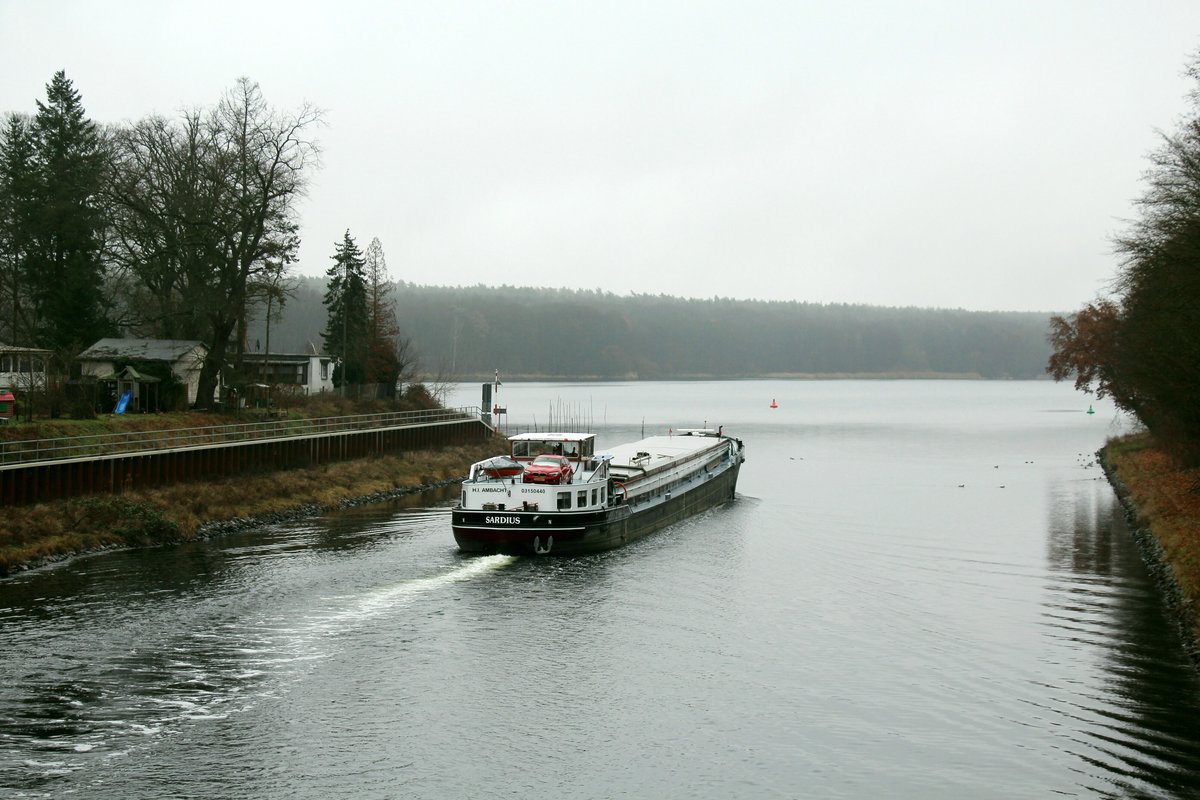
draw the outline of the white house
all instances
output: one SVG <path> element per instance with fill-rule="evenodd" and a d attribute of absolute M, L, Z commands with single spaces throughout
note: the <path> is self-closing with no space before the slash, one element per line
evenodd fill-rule
<path fill-rule="evenodd" d="M 302 390 L 304 394 L 314 394 L 334 390 L 332 377 L 333 367 L 331 356 L 319 354 L 310 346 L 310 354 L 243 353 L 243 362 L 255 381 L 268 385 L 293 387 Z"/>
<path fill-rule="evenodd" d="M 78 356 L 77 360 L 81 363 L 81 373 L 86 376 L 109 377 L 117 374 L 122 366 L 131 364 L 164 363 L 170 366 L 171 371 L 181 384 L 187 387 L 187 402 L 190 407 L 196 402 L 201 368 L 208 351 L 201 341 L 121 338 L 105 338 L 98 341 Z"/>
<path fill-rule="evenodd" d="M 0 391 L 10 390 L 27 391 L 33 389 L 44 389 L 47 384 L 47 366 L 51 350 L 10 346 L 0 342 Z"/>

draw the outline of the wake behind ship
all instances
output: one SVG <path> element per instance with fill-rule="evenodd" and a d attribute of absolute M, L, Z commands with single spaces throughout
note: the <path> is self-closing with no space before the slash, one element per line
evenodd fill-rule
<path fill-rule="evenodd" d="M 734 498 L 739 470 L 745 459 L 745 443 L 716 429 L 688 429 L 666 436 L 653 436 L 596 454 L 594 433 L 529 433 L 510 437 L 510 454 L 476 463 L 462 486 L 461 502 L 452 510 L 452 527 L 458 547 L 465 552 L 568 555 L 616 548 L 690 516 Z"/>

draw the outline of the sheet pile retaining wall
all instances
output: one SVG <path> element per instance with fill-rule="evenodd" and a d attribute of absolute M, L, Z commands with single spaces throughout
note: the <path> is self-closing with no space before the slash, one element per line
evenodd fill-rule
<path fill-rule="evenodd" d="M 140 451 L 66 460 L 25 463 L 0 466 L 0 505 L 20 505 L 90 494 L 119 493 L 182 482 L 211 480 L 251 472 L 313 467 L 324 463 L 476 442 L 492 435 L 492 429 L 476 418 L 374 429 L 335 432 L 158 450 Z"/>

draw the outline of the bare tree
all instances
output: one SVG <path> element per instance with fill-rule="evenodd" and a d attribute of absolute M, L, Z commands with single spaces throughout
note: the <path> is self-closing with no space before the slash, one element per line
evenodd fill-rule
<path fill-rule="evenodd" d="M 1173 134 L 1163 134 L 1160 147 L 1150 155 L 1151 167 L 1145 175 L 1146 189 L 1137 204 L 1141 215 L 1115 243 L 1123 261 L 1115 282 L 1116 298 L 1087 306 L 1068 319 L 1056 317 L 1052 322 L 1051 341 L 1055 349 L 1047 369 L 1059 380 L 1074 375 L 1077 388 L 1097 387 L 1098 395 L 1110 394 L 1119 406 L 1136 414 L 1160 443 L 1186 465 L 1200 465 L 1200 411 L 1195 399 L 1200 390 L 1200 143 L 1200 51 L 1191 60 L 1187 73 L 1195 81 L 1189 99 L 1192 105 Z"/>
<path fill-rule="evenodd" d="M 217 187 L 204 180 L 205 161 L 212 158 L 212 144 L 201 111 L 187 111 L 176 122 L 162 117 L 149 117 L 113 133 L 114 166 L 108 190 L 111 199 L 113 223 L 110 230 L 112 273 L 127 277 L 127 326 L 145 334 L 171 339 L 206 339 L 207 330 L 202 314 L 210 248 L 205 237 L 206 220 L 214 220 L 221 197 Z"/>
<path fill-rule="evenodd" d="M 316 165 L 319 149 L 309 134 L 321 121 L 321 112 L 306 104 L 294 113 L 280 112 L 267 105 L 257 84 L 243 77 L 210 111 L 186 111 L 177 122 L 150 117 L 117 136 L 112 200 L 117 207 L 114 239 L 119 259 L 138 275 L 155 312 L 145 323 L 170 338 L 181 336 L 203 340 L 209 349 L 199 378 L 198 405 L 211 404 L 223 367 L 229 359 L 238 364 L 244 351 L 247 310 L 293 259 L 299 244 L 295 204 L 305 194 L 307 172 Z"/>
<path fill-rule="evenodd" d="M 199 379 L 199 396 L 205 401 L 213 394 L 232 334 L 244 334 L 247 290 L 251 278 L 274 265 L 291 261 L 299 244 L 295 204 L 306 190 L 305 168 L 312 165 L 318 154 L 316 144 L 308 138 L 309 130 L 320 121 L 320 112 L 306 104 L 296 115 L 277 112 L 266 104 L 257 84 L 243 77 L 209 115 L 209 125 L 217 144 L 217 157 L 210 166 L 210 180 L 224 189 L 221 224 L 213 240 L 212 276 L 219 302 L 205 306 L 213 341 Z M 237 362 L 244 349 L 244 335 L 235 339 Z"/>

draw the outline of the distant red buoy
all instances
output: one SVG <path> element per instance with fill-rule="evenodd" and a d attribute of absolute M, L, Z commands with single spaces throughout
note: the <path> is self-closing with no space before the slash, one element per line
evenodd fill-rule
<path fill-rule="evenodd" d="M 771 402 L 769 407 L 773 409 L 778 408 L 778 405 L 775 399 L 773 398 Z"/>

